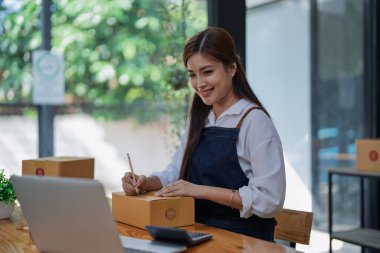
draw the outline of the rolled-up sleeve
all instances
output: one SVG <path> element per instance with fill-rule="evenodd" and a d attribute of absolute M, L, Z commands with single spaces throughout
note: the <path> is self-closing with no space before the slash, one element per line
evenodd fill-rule
<path fill-rule="evenodd" d="M 152 176 L 156 176 L 160 179 L 162 186 L 164 186 L 176 181 L 179 180 L 181 166 L 187 139 L 188 131 L 188 127 L 187 125 L 183 134 L 182 133 L 180 144 L 173 157 L 171 162 L 163 171 L 159 172 L 155 172 L 150 175 Z"/>
<path fill-rule="evenodd" d="M 254 214 L 263 218 L 272 218 L 278 211 L 282 209 L 285 197 L 286 184 L 285 175 L 285 170 L 282 147 L 281 142 L 274 136 L 264 138 L 251 149 L 248 147 L 249 154 L 248 154 L 253 175 L 249 180 L 248 186 L 243 186 L 239 191 L 242 201 L 243 207 L 240 211 L 240 216 L 243 218 L 247 218 Z"/>

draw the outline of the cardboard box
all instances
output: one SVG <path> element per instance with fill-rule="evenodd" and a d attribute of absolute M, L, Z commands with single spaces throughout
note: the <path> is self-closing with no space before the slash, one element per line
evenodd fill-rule
<path fill-rule="evenodd" d="M 126 196 L 124 192 L 114 192 L 112 195 L 112 212 L 115 220 L 124 223 L 144 229 L 146 225 L 177 227 L 191 225 L 195 224 L 195 219 L 194 198 L 190 197 L 155 197 L 153 192 L 149 192 L 137 195 L 138 196 Z"/>
<path fill-rule="evenodd" d="M 63 177 L 68 177 L 85 178 L 94 179 L 94 158 L 84 157 L 46 157 L 37 159 L 25 160 L 22 161 L 22 175 L 52 176 Z"/>
<path fill-rule="evenodd" d="M 360 140 L 356 140 L 356 168 L 357 170 L 378 171 L 380 172 L 380 139 L 358 139 Z"/>

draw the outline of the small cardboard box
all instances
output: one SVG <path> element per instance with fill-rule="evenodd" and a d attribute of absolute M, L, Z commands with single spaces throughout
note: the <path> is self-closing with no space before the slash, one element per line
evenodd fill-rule
<path fill-rule="evenodd" d="M 124 192 L 114 192 L 112 195 L 112 212 L 115 220 L 124 223 L 144 229 L 146 225 L 177 227 L 191 225 L 195 224 L 195 219 L 194 198 L 190 197 L 155 197 L 153 192 L 149 192 L 137 195 L 138 196 L 126 196 Z"/>
<path fill-rule="evenodd" d="M 358 170 L 362 170 L 379 171 L 380 173 L 380 139 L 358 139 L 360 140 L 356 140 L 356 169 Z"/>
<path fill-rule="evenodd" d="M 37 159 L 25 160 L 22 161 L 22 175 L 52 176 L 63 177 L 68 177 L 85 178 L 94 179 L 94 158 L 84 157 L 46 157 Z"/>

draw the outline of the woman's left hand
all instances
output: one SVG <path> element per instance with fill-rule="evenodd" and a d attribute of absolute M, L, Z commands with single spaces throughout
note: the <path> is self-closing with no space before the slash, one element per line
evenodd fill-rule
<path fill-rule="evenodd" d="M 156 196 L 166 197 L 170 196 L 189 196 L 197 198 L 199 198 L 199 193 L 201 192 L 201 188 L 202 186 L 194 184 L 184 180 L 180 180 L 173 183 L 169 184 L 164 187 L 159 191 L 156 194 Z"/>

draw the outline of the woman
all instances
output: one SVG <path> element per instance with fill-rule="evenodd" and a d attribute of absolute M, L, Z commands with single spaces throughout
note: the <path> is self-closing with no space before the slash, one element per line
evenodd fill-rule
<path fill-rule="evenodd" d="M 153 173 L 150 177 L 135 175 L 135 182 L 131 173 L 126 173 L 122 179 L 124 192 L 128 195 L 136 195 L 136 187 L 143 191 L 159 190 L 156 196 L 191 196 L 195 198 L 195 217 L 198 222 L 273 242 L 275 221 L 273 217 L 282 208 L 285 196 L 285 172 L 281 141 L 267 111 L 249 86 L 232 38 L 225 29 L 211 27 L 192 36 L 185 45 L 183 55 L 183 62 L 188 71 L 192 86 L 195 92 L 189 115 L 189 123 L 181 140 L 181 144 L 174 157 L 172 162 L 163 172 Z"/>

